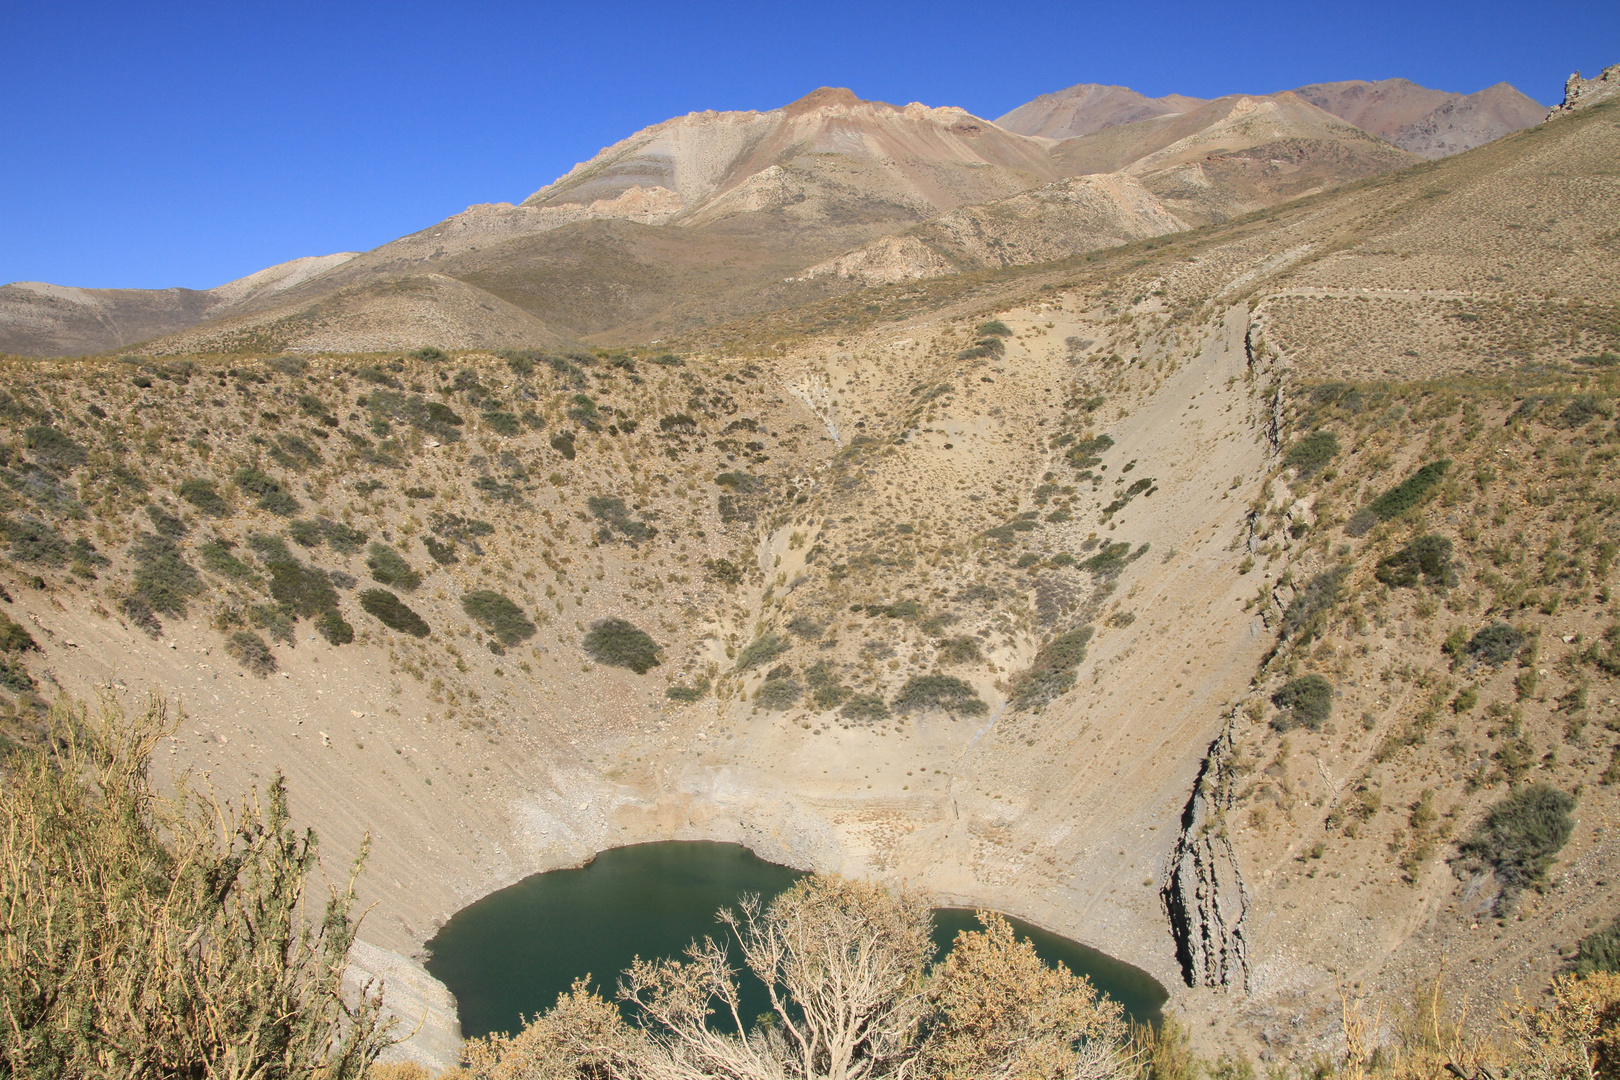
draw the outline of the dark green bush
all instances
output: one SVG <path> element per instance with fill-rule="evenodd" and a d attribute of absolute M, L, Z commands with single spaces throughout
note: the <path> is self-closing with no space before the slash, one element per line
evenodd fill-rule
<path fill-rule="evenodd" d="M 1111 543 L 1105 541 L 1096 554 L 1081 562 L 1079 567 L 1099 577 L 1112 577 L 1120 573 L 1127 564 L 1130 551 L 1130 543 Z"/>
<path fill-rule="evenodd" d="M 660 664 L 660 647 L 648 634 L 624 619 L 608 618 L 595 623 L 583 638 L 582 645 L 587 655 L 598 663 L 630 669 L 640 675 Z"/>
<path fill-rule="evenodd" d="M 300 472 L 324 463 L 324 457 L 314 445 L 297 435 L 282 434 L 276 436 L 275 445 L 269 452 L 269 456 L 283 467 L 295 472 Z"/>
<path fill-rule="evenodd" d="M 950 665 L 979 662 L 984 658 L 977 638 L 966 636 L 958 636 L 941 641 L 938 645 L 938 662 L 942 665 Z"/>
<path fill-rule="evenodd" d="M 409 355 L 418 360 L 432 363 L 441 362 L 449 359 L 448 354 L 440 348 L 432 346 L 422 346 L 413 351 Z"/>
<path fill-rule="evenodd" d="M 750 474 L 738 471 L 729 471 L 718 474 L 714 481 L 716 485 L 741 493 L 745 493 L 755 490 L 758 485 L 758 479 Z"/>
<path fill-rule="evenodd" d="M 894 698 L 893 709 L 903 713 L 942 711 L 957 715 L 983 715 L 989 708 L 969 683 L 955 677 L 938 674 L 928 674 L 911 677 Z"/>
<path fill-rule="evenodd" d="M 1473 635 L 1467 646 L 1468 654 L 1485 663 L 1499 667 L 1513 657 L 1523 645 L 1526 639 L 1524 634 L 1506 622 L 1496 622 L 1481 629 Z"/>
<path fill-rule="evenodd" d="M 388 545 L 373 541 L 369 548 L 366 563 L 373 579 L 382 584 L 396 587 L 408 592 L 417 589 L 423 576 L 413 569 L 401 554 Z"/>
<path fill-rule="evenodd" d="M 224 517 L 230 514 L 230 506 L 217 491 L 213 481 L 199 478 L 192 478 L 181 482 L 178 491 L 180 497 L 194 506 L 200 511 L 211 516 Z"/>
<path fill-rule="evenodd" d="M 773 632 L 766 632 L 745 647 L 737 657 L 735 669 L 740 672 L 760 666 L 789 650 L 792 644 Z"/>
<path fill-rule="evenodd" d="M 441 565 L 450 565 L 455 563 L 459 560 L 455 553 L 455 543 L 448 541 L 440 541 L 428 534 L 421 537 L 424 546 L 435 562 Z"/>
<path fill-rule="evenodd" d="M 278 668 L 278 663 L 274 654 L 269 645 L 257 634 L 247 630 L 240 630 L 231 634 L 227 641 L 227 652 L 232 656 L 248 671 L 260 677 L 265 677 L 275 672 Z"/>
<path fill-rule="evenodd" d="M 10 543 L 12 555 L 17 561 L 59 566 L 66 560 L 69 549 L 67 542 L 55 529 L 43 520 L 32 515 L 22 514 L 14 518 L 0 518 L 0 530 Z"/>
<path fill-rule="evenodd" d="M 481 418 L 485 426 L 504 436 L 516 436 L 520 430 L 519 418 L 509 411 L 485 411 Z"/>
<path fill-rule="evenodd" d="M 673 684 L 666 688 L 665 693 L 666 698 L 672 701 L 685 704 L 693 703 L 703 698 L 709 690 L 709 684 L 706 679 L 699 681 L 695 686 L 688 686 L 681 684 Z"/>
<path fill-rule="evenodd" d="M 1088 645 L 1094 633 L 1093 627 L 1088 625 L 1056 636 L 1039 650 L 1030 668 L 1014 681 L 1012 696 L 1016 707 L 1025 708 L 1044 704 L 1066 692 L 1074 685 L 1078 667 L 1085 659 Z"/>
<path fill-rule="evenodd" d="M 1616 918 L 1606 926 L 1583 938 L 1580 943 L 1574 969 L 1577 974 L 1589 974 L 1597 971 L 1620 972 L 1620 918 Z"/>
<path fill-rule="evenodd" d="M 338 596 L 329 578 L 320 570 L 303 564 L 294 559 L 267 563 L 271 578 L 270 589 L 272 598 L 289 614 L 314 619 L 338 608 Z"/>
<path fill-rule="evenodd" d="M 301 546 L 308 548 L 314 548 L 323 544 L 325 539 L 319 526 L 314 521 L 306 520 L 296 520 L 289 523 L 288 532 L 291 539 Z"/>
<path fill-rule="evenodd" d="M 1321 675 L 1312 673 L 1292 679 L 1272 694 L 1271 701 L 1281 711 L 1272 721 L 1272 726 L 1279 731 L 1286 731 L 1297 726 L 1303 726 L 1313 731 L 1319 730 L 1332 713 L 1334 689 L 1331 683 Z"/>
<path fill-rule="evenodd" d="M 1376 580 L 1393 587 L 1412 587 L 1418 584 L 1420 577 L 1435 585 L 1448 584 L 1453 576 L 1451 566 L 1452 542 L 1446 538 L 1430 534 L 1418 537 L 1399 551 L 1380 560 L 1375 571 Z"/>
<path fill-rule="evenodd" d="M 196 571 L 185 559 L 180 549 L 173 539 L 152 534 L 139 534 L 130 547 L 134 568 L 132 579 L 134 594 L 140 597 L 157 613 L 184 617 L 187 599 L 202 591 L 203 583 Z"/>
<path fill-rule="evenodd" d="M 631 517 L 622 498 L 599 496 L 592 496 L 587 499 L 587 506 L 593 516 L 604 523 L 604 528 L 598 532 L 598 541 L 611 542 L 616 532 L 634 544 L 649 539 L 657 533 L 655 529 Z"/>
<path fill-rule="evenodd" d="M 155 531 L 160 535 L 175 539 L 185 536 L 189 531 L 188 527 L 177 517 L 167 512 L 155 504 L 148 504 L 145 508 L 145 512 L 152 523 Z"/>
<path fill-rule="evenodd" d="M 461 603 L 464 612 L 480 624 L 504 646 L 512 646 L 536 634 L 536 626 L 516 603 L 505 596 L 492 590 L 477 590 L 463 596 Z"/>
<path fill-rule="evenodd" d="M 1317 430 L 1292 445 L 1284 457 L 1284 466 L 1297 468 L 1301 477 L 1313 475 L 1327 465 L 1340 451 L 1340 444 L 1336 434 L 1327 430 Z"/>
<path fill-rule="evenodd" d="M 695 434 L 698 429 L 698 420 L 686 414 L 670 414 L 659 419 L 659 427 L 663 432 L 675 434 Z"/>
<path fill-rule="evenodd" d="M 1450 464 L 1449 459 L 1426 464 L 1399 485 L 1376 498 L 1369 504 L 1369 508 L 1382 520 L 1389 520 L 1421 504 L 1437 487 Z"/>
<path fill-rule="evenodd" d="M 980 337 L 990 336 L 1005 337 L 1012 337 L 1012 331 L 1002 320 L 990 320 L 979 325 L 975 330 L 975 334 Z"/>
<path fill-rule="evenodd" d="M 372 588 L 360 593 L 359 600 L 361 608 L 391 629 L 419 638 L 426 638 L 430 632 L 428 624 L 393 593 L 386 590 Z"/>
<path fill-rule="evenodd" d="M 0 652 L 9 653 L 32 651 L 39 651 L 39 646 L 30 633 L 23 627 L 0 611 Z"/>
<path fill-rule="evenodd" d="M 821 636 L 825 628 L 807 615 L 801 613 L 790 619 L 785 628 L 794 635 L 809 640 L 814 640 Z"/>
<path fill-rule="evenodd" d="M 1350 567 L 1340 564 L 1315 576 L 1296 592 L 1283 616 L 1280 629 L 1282 637 L 1298 636 L 1302 641 L 1312 640 L 1316 635 L 1322 620 L 1339 596 Z"/>
<path fill-rule="evenodd" d="M 755 702 L 759 707 L 775 711 L 785 710 L 798 702 L 803 695 L 804 689 L 800 683 L 790 678 L 767 679 L 755 693 Z"/>
<path fill-rule="evenodd" d="M 84 463 L 87 455 L 86 450 L 66 434 L 55 428 L 41 425 L 27 427 L 24 433 L 25 443 L 36 462 L 47 468 L 66 473 Z"/>
<path fill-rule="evenodd" d="M 1609 419 L 1613 413 L 1601 400 L 1590 394 L 1583 394 L 1574 396 L 1558 416 L 1558 426 L 1566 428 L 1577 428 L 1597 419 Z"/>
<path fill-rule="evenodd" d="M 1574 822 L 1570 815 L 1575 806 L 1575 798 L 1545 783 L 1520 787 L 1494 806 L 1480 825 L 1460 846 L 1461 854 L 1491 866 L 1503 888 L 1503 899 L 1509 903 L 1519 890 L 1542 879 L 1555 856 L 1572 834 Z"/>
<path fill-rule="evenodd" d="M 552 436 L 549 442 L 553 449 L 559 452 L 566 460 L 571 461 L 575 460 L 577 453 L 574 434 L 570 431 L 564 431 Z"/>
<path fill-rule="evenodd" d="M 334 607 L 321 613 L 314 621 L 317 629 L 330 644 L 337 646 L 351 643 L 354 638 L 354 630 Z"/>
<path fill-rule="evenodd" d="M 324 539 L 335 551 L 345 555 L 351 555 L 359 551 L 364 545 L 368 536 L 366 532 L 355 529 L 343 523 L 322 517 L 315 520 Z"/>
<path fill-rule="evenodd" d="M 0 658 L 0 686 L 16 694 L 28 693 L 37 689 L 37 684 L 20 661 L 10 657 Z"/>
<path fill-rule="evenodd" d="M 1066 452 L 1066 457 L 1070 464 L 1079 471 L 1092 468 L 1101 463 L 1101 455 L 1114 445 L 1114 440 L 1104 433 L 1093 437 L 1078 441 Z"/>
<path fill-rule="evenodd" d="M 298 511 L 299 504 L 279 480 L 254 467 L 244 467 L 237 470 L 233 477 L 238 487 L 252 495 L 259 496 L 257 506 L 261 509 L 282 516 L 290 516 Z"/>
<path fill-rule="evenodd" d="M 873 694 L 852 694 L 846 699 L 838 715 L 853 722 L 869 724 L 886 719 L 890 716 L 890 709 L 881 696 Z"/>
<path fill-rule="evenodd" d="M 280 538 L 271 535 L 254 533 L 248 536 L 247 541 L 249 545 L 266 565 L 276 562 L 296 562 L 290 550 Z"/>
<path fill-rule="evenodd" d="M 216 538 L 198 546 L 197 553 L 202 560 L 204 568 L 234 580 L 244 580 L 252 578 L 254 574 L 252 567 L 235 556 L 231 550 L 235 543 L 227 540 Z"/>

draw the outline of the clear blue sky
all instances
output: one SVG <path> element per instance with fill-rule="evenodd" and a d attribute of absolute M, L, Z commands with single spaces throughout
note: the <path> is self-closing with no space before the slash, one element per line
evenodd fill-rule
<path fill-rule="evenodd" d="M 717 3 L 620 0 L 604 3 L 386 3 L 225 0 L 197 3 L 0 0 L 0 281 L 33 280 L 102 287 L 208 287 L 293 257 L 374 247 L 480 202 L 520 200 L 600 148 L 660 119 L 700 109 L 772 109 L 822 85 L 848 86 L 865 98 L 959 106 L 990 119 L 1039 94 L 1082 82 L 1120 83 L 1152 95 L 1276 91 L 1315 81 L 1403 76 L 1430 86 L 1467 92 L 1506 80 L 1545 104 L 1558 101 L 1566 74 L 1620 61 L 1620 5 L 1369 0 L 1359 4 L 1284 3 L 884 2 Z"/>

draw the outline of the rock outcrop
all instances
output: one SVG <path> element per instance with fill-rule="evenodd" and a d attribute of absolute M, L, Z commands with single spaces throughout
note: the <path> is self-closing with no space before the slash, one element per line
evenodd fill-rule
<path fill-rule="evenodd" d="M 1596 78 L 1583 79 L 1579 71 L 1572 73 L 1566 82 L 1564 99 L 1559 105 L 1552 108 L 1547 115 L 1547 120 L 1560 118 L 1578 110 L 1616 99 L 1620 94 L 1620 63 L 1606 67 Z"/>

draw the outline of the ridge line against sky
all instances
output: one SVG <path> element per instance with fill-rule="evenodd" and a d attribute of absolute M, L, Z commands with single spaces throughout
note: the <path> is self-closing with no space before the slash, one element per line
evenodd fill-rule
<path fill-rule="evenodd" d="M 92 287 L 207 288 L 292 258 L 376 247 L 480 202 L 517 201 L 634 130 L 689 111 L 774 109 L 822 85 L 847 86 L 866 99 L 959 106 L 990 120 L 1039 95 L 1087 82 L 1124 85 L 1151 96 L 1274 92 L 1313 82 L 1399 77 L 1465 94 L 1505 80 L 1545 105 L 1560 100 L 1564 78 L 1578 66 L 1588 75 L 1620 59 L 1620 5 L 1589 7 L 1570 19 L 1553 19 L 1545 3 L 1371 2 L 1345 11 L 1277 1 L 1228 6 L 1174 1 L 1144 9 L 1091 3 L 700 4 L 681 7 L 631 0 L 606 9 L 547 3 L 201 3 L 29 5 L 10 0 L 0 10 L 0 38 L 8 42 L 0 133 L 11 167 L 0 173 L 0 283 L 29 279 Z"/>

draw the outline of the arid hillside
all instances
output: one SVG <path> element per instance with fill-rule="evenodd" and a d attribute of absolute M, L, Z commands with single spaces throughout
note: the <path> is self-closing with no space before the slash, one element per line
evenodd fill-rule
<path fill-rule="evenodd" d="M 24 282 L 0 290 L 0 349 L 31 355 L 73 355 L 132 347 L 163 354 L 270 351 L 310 352 L 412 347 L 501 348 L 518 339 L 555 346 L 580 341 L 616 346 L 665 337 L 765 311 L 796 308 L 861 285 L 972 268 L 1036 263 L 1192 225 L 1228 220 L 1254 209 L 1410 164 L 1416 157 L 1362 128 L 1401 142 L 1409 129 L 1429 132 L 1413 145 L 1428 157 L 1472 146 L 1528 122 L 1512 88 L 1498 87 L 1464 98 L 1397 82 L 1328 84 L 1279 95 L 1149 99 L 1118 87 L 1079 87 L 1039 99 L 1003 118 L 1006 128 L 957 109 L 863 101 L 847 89 L 822 88 L 780 109 L 697 113 L 664 121 L 607 148 L 519 204 L 485 203 L 369 252 L 296 260 L 213 290 L 82 290 Z"/>
<path fill-rule="evenodd" d="M 170 694 L 186 712 L 164 756 L 230 795 L 284 771 L 297 813 L 340 861 L 370 832 L 368 960 L 438 1005 L 421 1053 L 431 1058 L 454 1040 L 441 995 L 410 960 L 448 914 L 492 889 L 616 844 L 663 838 L 737 839 L 771 860 L 909 883 L 951 903 L 988 905 L 1104 948 L 1169 985 L 1201 1042 L 1303 1061 L 1338 1038 L 1338 983 L 1392 1000 L 1441 968 L 1476 1002 L 1539 986 L 1616 906 L 1616 555 L 1620 300 L 1616 287 L 1620 107 L 1599 104 L 1474 150 L 1208 224 L 1049 261 L 860 287 L 622 349 L 521 343 L 409 350 L 369 338 L 352 352 L 289 355 L 236 338 L 229 354 L 6 362 L 0 459 L 6 738 L 39 739 L 40 702 L 65 694 Z M 1479 837 L 1492 809 L 1539 784 L 1575 806 L 1566 843 L 1528 863 Z"/>

